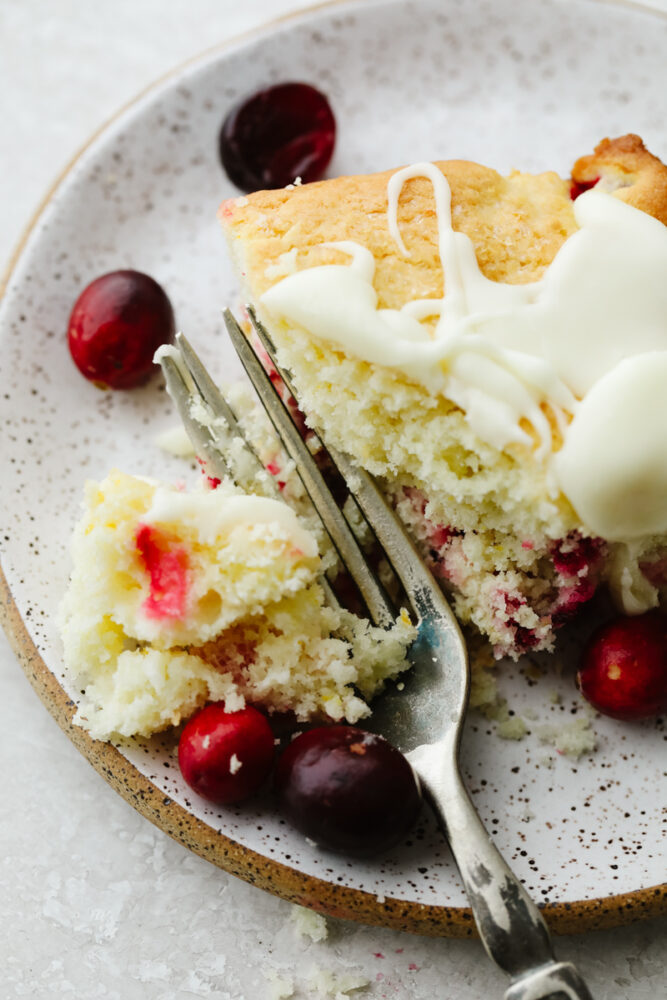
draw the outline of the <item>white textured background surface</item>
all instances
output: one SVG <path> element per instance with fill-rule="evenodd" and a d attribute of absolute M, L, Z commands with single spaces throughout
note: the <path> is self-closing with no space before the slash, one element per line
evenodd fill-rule
<path fill-rule="evenodd" d="M 475 1000 L 501 996 L 506 981 L 487 964 L 476 942 L 426 940 L 329 920 L 329 940 L 315 944 L 298 936 L 290 919 L 291 907 L 209 866 L 153 828 L 110 790 L 70 744 L 31 691 L 5 640 L 0 636 L 0 692 L 3 811 L 0 817 L 0 996 L 166 1000 L 170 998 L 210 997 L 222 1000 L 260 1000 L 267 995 L 266 970 L 293 977 L 298 1000 L 318 995 L 306 982 L 314 965 L 342 976 L 351 971 L 370 981 L 367 988 L 351 996 L 405 1000 Z M 93 130 L 142 88 L 181 60 L 283 12 L 309 5 L 295 0 L 168 0 L 120 0 L 94 4 L 81 0 L 0 0 L 0 176 L 2 196 L 0 259 L 3 265 L 47 187 Z M 664 996 L 667 953 L 666 919 L 628 928 L 557 941 L 559 954 L 577 961 L 598 1000 L 647 1000 Z"/>

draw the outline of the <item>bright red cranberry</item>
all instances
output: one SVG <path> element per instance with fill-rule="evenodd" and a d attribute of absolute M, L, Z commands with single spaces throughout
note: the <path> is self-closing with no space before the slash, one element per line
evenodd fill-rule
<path fill-rule="evenodd" d="M 220 135 L 219 146 L 222 164 L 231 181 L 242 190 L 248 192 L 260 189 L 285 187 L 299 176 L 304 183 L 320 179 L 330 162 L 335 143 L 336 125 L 332 110 L 325 96 L 315 88 L 303 83 L 284 83 L 258 92 L 234 107 L 224 121 Z"/>
<path fill-rule="evenodd" d="M 293 825 L 323 848 L 352 855 L 367 856 L 384 852 L 400 841 L 414 823 L 421 804 L 421 793 L 418 779 L 404 756 L 383 738 L 352 726 L 337 725 L 305 731 L 287 747 L 278 761 L 275 778 L 282 810 Z"/>
<path fill-rule="evenodd" d="M 69 348 L 74 362 L 84 376 L 102 388 L 124 389 L 138 385 L 145 381 L 154 369 L 153 356 L 158 347 L 173 340 L 175 329 L 173 309 L 167 295 L 158 283 L 146 274 L 131 270 L 119 270 L 99 277 L 86 287 L 77 300 L 71 314 L 68 327 Z"/>
<path fill-rule="evenodd" d="M 271 769 L 274 752 L 274 737 L 267 719 L 257 710 L 249 706 L 237 712 L 226 712 L 223 703 L 213 703 L 206 706 L 187 723 L 179 740 L 178 757 L 181 771 L 185 782 L 204 798 L 221 805 L 237 802 L 253 794 L 266 779 Z"/>
<path fill-rule="evenodd" d="M 577 675 L 577 683 L 584 697 L 600 712 L 617 719 L 630 720 L 646 718 L 667 710 L 667 619 L 657 611 L 635 617 L 621 617 L 603 626 L 592 638 L 584 652 L 581 667 Z"/>

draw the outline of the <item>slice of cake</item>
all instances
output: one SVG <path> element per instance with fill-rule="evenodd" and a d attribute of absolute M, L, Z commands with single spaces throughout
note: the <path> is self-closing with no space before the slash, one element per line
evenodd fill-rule
<path fill-rule="evenodd" d="M 222 203 L 220 218 L 248 300 L 276 342 L 281 363 L 290 370 L 307 421 L 384 482 L 387 491 L 439 578 L 452 594 L 458 616 L 487 634 L 498 656 L 552 647 L 554 629 L 574 614 L 605 580 L 619 605 L 631 614 L 657 605 L 667 580 L 667 215 L 667 168 L 634 136 L 602 141 L 593 155 L 579 159 L 567 181 L 553 173 L 501 175 L 478 164 L 459 161 L 414 165 L 400 170 L 257 193 Z"/>
<path fill-rule="evenodd" d="M 184 720 L 206 701 L 223 701 L 228 711 L 235 711 L 248 702 L 272 712 L 290 712 L 300 721 L 322 718 L 354 722 L 370 713 L 365 701 L 381 689 L 383 682 L 408 666 L 405 655 L 415 631 L 405 615 L 386 633 L 347 611 L 326 606 L 324 591 L 318 580 L 322 565 L 315 536 L 285 502 L 245 493 L 228 483 L 187 493 L 146 479 L 113 471 L 102 483 L 87 483 L 83 515 L 72 540 L 73 572 L 60 614 L 65 664 L 82 693 L 76 720 L 96 737 L 148 735 Z"/>

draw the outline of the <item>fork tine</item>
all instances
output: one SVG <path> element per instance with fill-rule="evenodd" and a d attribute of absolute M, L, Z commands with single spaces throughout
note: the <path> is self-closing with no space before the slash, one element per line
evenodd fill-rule
<path fill-rule="evenodd" d="M 460 633 L 458 622 L 440 587 L 418 552 L 415 545 L 401 522 L 383 495 L 373 477 L 350 460 L 347 455 L 331 447 L 328 452 L 374 531 L 387 557 L 404 587 L 414 612 L 421 621 L 435 616 L 446 621 L 451 628 Z"/>
<path fill-rule="evenodd" d="M 197 399 L 197 389 L 186 368 L 180 361 L 180 357 L 174 347 L 160 349 L 158 359 L 164 375 L 168 392 L 178 410 L 180 417 L 197 455 L 203 458 L 213 475 L 220 478 L 233 474 L 221 451 L 217 446 L 210 426 L 193 417 L 192 410 L 193 396 Z"/>
<path fill-rule="evenodd" d="M 204 459 L 209 470 L 218 478 L 228 476 L 244 489 L 254 493 L 261 482 L 262 492 L 275 496 L 280 494 L 274 478 L 267 472 L 239 424 L 233 411 L 224 396 L 215 384 L 196 353 L 182 333 L 177 333 L 175 346 L 162 347 L 156 357 L 162 367 L 169 393 L 177 407 L 179 414 L 197 455 Z M 230 441 L 222 439 L 240 439 L 241 449 L 230 448 Z M 232 461 L 232 452 L 236 452 L 236 462 Z M 239 462 L 239 452 L 243 458 Z"/>
<path fill-rule="evenodd" d="M 327 447 L 328 454 L 345 481 L 351 494 L 374 531 L 379 542 L 404 587 L 414 611 L 420 621 L 435 613 L 458 632 L 459 627 L 455 617 L 438 584 L 424 563 L 408 533 L 390 506 L 371 475 L 351 461 L 345 454 L 331 447 Z M 275 346 L 252 306 L 248 306 L 247 310 L 256 334 L 291 394 L 297 397 L 288 373 L 280 365 L 277 359 Z"/>
<path fill-rule="evenodd" d="M 196 353 L 183 334 L 179 333 L 176 338 L 178 347 L 166 346 L 155 355 L 163 370 L 169 394 L 176 405 L 183 424 L 197 454 L 204 457 L 209 469 L 221 479 L 226 474 L 241 487 L 252 493 L 259 491 L 263 494 L 280 498 L 280 492 L 273 476 L 267 472 L 244 433 L 227 401 L 213 381 Z M 221 415 L 226 420 L 240 444 L 243 460 L 233 463 L 225 458 L 229 452 L 210 428 Z M 319 579 L 327 604 L 333 608 L 340 607 L 339 602 L 326 576 L 322 575 Z M 209 422 L 204 422 L 193 414 L 193 403 L 201 402 L 210 409 Z M 206 397 L 202 396 L 202 386 L 205 387 Z"/>
<path fill-rule="evenodd" d="M 213 417 L 217 419 L 222 416 L 231 434 L 242 439 L 246 456 L 246 462 L 251 468 L 243 471 L 243 480 L 238 483 L 242 486 L 251 486 L 250 480 L 259 473 L 266 479 L 266 470 L 252 444 L 245 435 L 231 407 L 183 333 L 179 332 L 175 337 L 184 363 L 204 402 L 210 410 Z M 276 485 L 271 477 L 272 492 L 279 493 Z M 238 479 L 238 473 L 242 470 L 237 470 L 233 478 Z"/>
<path fill-rule="evenodd" d="M 540 912 L 498 852 L 476 812 L 460 776 L 459 752 L 462 724 L 468 699 L 469 677 L 467 650 L 459 626 L 438 584 L 421 559 L 412 541 L 371 476 L 338 451 L 328 448 L 328 454 L 341 473 L 393 565 L 420 620 L 417 639 L 410 648 L 412 697 L 389 692 L 374 710 L 372 728 L 401 748 L 421 779 L 460 870 L 482 941 L 491 959 L 513 978 L 505 998 L 546 997 L 560 991 L 580 1000 L 592 1000 L 590 993 L 573 964 L 555 961 L 548 930 Z M 308 473 L 320 475 L 279 394 L 228 310 L 225 319 L 232 341 L 278 433 L 297 465 L 306 485 Z M 249 311 L 253 324 L 277 370 L 298 403 L 298 397 L 276 359 L 272 343 L 254 314 Z M 322 515 L 322 495 L 313 491 L 311 498 Z M 292 453 L 291 442 L 298 437 L 300 457 Z M 518 943 L 508 957 L 508 939 Z M 340 554 L 347 563 L 345 550 Z"/>
<path fill-rule="evenodd" d="M 225 310 L 224 319 L 233 345 L 280 439 L 293 460 L 305 487 L 343 563 L 356 583 L 367 606 L 371 618 L 377 624 L 388 628 L 394 623 L 395 617 L 388 597 L 367 562 L 365 556 L 293 421 L 292 417 L 240 327 L 229 310 Z"/>
<path fill-rule="evenodd" d="M 207 370 L 183 333 L 179 331 L 176 335 L 176 343 L 180 351 L 183 362 L 201 398 L 209 407 L 214 415 L 221 414 L 227 422 L 232 430 L 240 434 L 241 432 L 236 417 L 224 396 L 214 382 Z"/>
<path fill-rule="evenodd" d="M 252 324 L 254 331 L 280 375 L 282 380 L 290 393 L 296 400 L 296 396 L 289 372 L 280 366 L 277 359 L 277 351 L 268 331 L 258 318 L 255 310 L 252 305 L 247 305 L 246 309 Z"/>
<path fill-rule="evenodd" d="M 254 331 L 273 364 L 291 395 L 296 399 L 296 393 L 288 371 L 280 366 L 277 357 L 277 352 L 269 333 L 257 317 L 255 309 L 252 305 L 247 305 L 246 309 L 250 318 Z M 359 516 L 364 518 L 373 532 L 373 527 L 357 502 L 354 492 L 350 491 L 350 497 Z M 323 450 L 329 453 L 329 457 L 333 459 L 331 452 L 325 447 L 317 432 L 311 429 L 311 432 L 318 442 Z M 352 528 L 352 523 L 345 508 L 343 508 L 343 515 Z"/>

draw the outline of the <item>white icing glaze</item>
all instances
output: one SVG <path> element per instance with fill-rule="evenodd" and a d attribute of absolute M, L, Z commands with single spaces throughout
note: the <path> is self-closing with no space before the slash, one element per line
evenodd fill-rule
<path fill-rule="evenodd" d="M 667 350 L 641 354 L 625 359 L 596 383 L 580 405 L 562 448 L 553 458 L 554 469 L 562 489 L 584 522 L 595 526 L 597 533 L 610 541 L 623 541 L 647 535 L 667 534 Z"/>
<path fill-rule="evenodd" d="M 639 563 L 641 543 L 619 543 L 612 549 L 606 571 L 607 580 L 614 603 L 621 610 L 630 615 L 641 614 L 659 605 L 659 592 L 641 571 Z"/>
<path fill-rule="evenodd" d="M 317 545 L 314 536 L 302 527 L 292 509 L 280 501 L 254 495 L 238 494 L 224 495 L 218 490 L 196 493 L 187 493 L 159 486 L 155 491 L 150 507 L 141 521 L 153 525 L 188 524 L 195 526 L 197 537 L 202 544 L 209 545 L 239 529 L 248 530 L 261 526 L 263 536 L 269 539 L 274 538 L 287 542 L 307 558 L 317 557 Z"/>
<path fill-rule="evenodd" d="M 552 431 L 544 409 L 550 408 L 566 441 L 560 461 L 552 463 L 549 479 L 566 495 L 589 528 L 606 538 L 633 538 L 667 529 L 667 453 L 667 394 L 651 376 L 652 365 L 626 366 L 623 360 L 648 353 L 667 363 L 667 307 L 667 228 L 655 219 L 598 190 L 580 195 L 573 207 L 578 229 L 563 245 L 540 282 L 516 286 L 489 280 L 480 271 L 470 239 L 452 228 L 449 183 L 435 165 L 422 162 L 394 173 L 388 185 L 388 226 L 400 250 L 407 255 L 398 226 L 398 202 L 405 181 L 423 175 L 432 182 L 436 206 L 439 251 L 447 288 L 443 299 L 410 301 L 401 309 L 378 309 L 373 282 L 375 260 L 368 249 L 350 241 L 330 245 L 350 255 L 350 263 L 307 268 L 282 280 L 262 295 L 262 303 L 273 316 L 366 361 L 395 369 L 435 393 L 443 393 L 463 409 L 472 428 L 484 440 L 501 449 L 513 442 L 532 443 L 521 423 L 528 420 L 537 434 L 536 459 L 552 460 Z M 641 437 L 644 503 L 637 504 L 620 463 L 615 435 Z M 620 406 L 618 419 L 606 420 L 598 407 L 611 405 L 611 395 L 628 392 L 639 412 Z M 631 462 L 632 448 L 623 448 L 623 460 Z M 437 320 L 433 329 L 420 322 L 428 318 Z"/>

